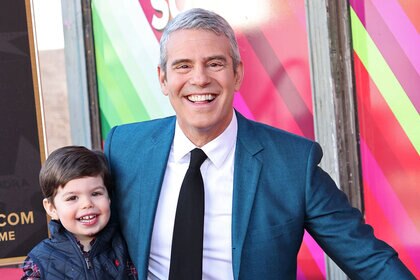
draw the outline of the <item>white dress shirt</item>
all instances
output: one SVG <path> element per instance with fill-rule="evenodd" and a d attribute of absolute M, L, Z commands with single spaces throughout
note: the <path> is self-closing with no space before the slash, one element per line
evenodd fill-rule
<path fill-rule="evenodd" d="M 234 113 L 229 125 L 221 135 L 201 148 L 208 157 L 201 166 L 201 172 L 203 177 L 205 193 L 205 206 L 203 252 L 203 279 L 207 280 L 220 279 L 233 279 L 232 260 L 231 229 L 234 159 L 237 131 L 237 120 Z M 182 182 L 189 165 L 190 151 L 196 147 L 184 134 L 176 122 L 175 134 L 168 161 L 157 208 L 152 235 L 148 272 L 148 279 L 168 279 L 169 271 L 173 230 L 178 198 Z"/>

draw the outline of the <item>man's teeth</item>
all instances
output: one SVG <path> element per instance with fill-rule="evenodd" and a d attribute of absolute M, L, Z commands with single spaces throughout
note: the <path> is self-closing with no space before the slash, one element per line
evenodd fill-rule
<path fill-rule="evenodd" d="M 210 101 L 216 98 L 214 97 L 216 96 L 209 94 L 205 94 L 207 95 L 192 95 L 188 96 L 188 99 L 193 102 L 197 102 Z"/>
<path fill-rule="evenodd" d="M 97 216 L 95 215 L 87 215 L 89 216 L 84 216 L 78 219 L 81 220 L 91 220 L 95 218 Z"/>

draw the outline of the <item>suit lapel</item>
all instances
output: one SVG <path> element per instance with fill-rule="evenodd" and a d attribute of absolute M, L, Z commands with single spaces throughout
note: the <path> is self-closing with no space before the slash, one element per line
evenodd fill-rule
<path fill-rule="evenodd" d="M 238 113 L 236 113 L 238 121 L 238 139 L 236 144 L 234 176 L 232 219 L 232 247 L 233 249 L 232 258 L 234 278 L 238 279 L 240 268 L 240 262 L 243 246 L 247 231 L 250 216 L 262 164 L 258 154 L 263 148 L 261 144 L 257 139 L 250 122 Z M 143 167 L 141 174 L 142 181 L 139 199 L 140 213 L 140 220 L 144 226 L 139 226 L 139 260 L 141 271 L 139 268 L 139 279 L 147 278 L 148 261 L 150 252 L 151 238 L 156 210 L 168 158 L 174 134 L 175 122 L 175 117 L 173 121 L 167 126 L 169 129 L 156 131 L 152 136 L 149 144 L 149 148 L 144 150 L 142 154 L 142 161 L 146 163 Z M 147 143 L 140 143 L 141 146 L 147 146 Z"/>
<path fill-rule="evenodd" d="M 141 188 L 139 198 L 139 210 L 140 220 L 143 224 L 139 226 L 140 232 L 138 232 L 139 240 L 139 254 L 142 272 L 139 271 L 139 279 L 146 278 L 147 276 L 148 262 L 150 253 L 151 239 L 153 228 L 155 215 L 166 168 L 166 166 L 173 138 L 175 125 L 175 117 L 173 120 L 167 127 L 168 129 L 156 131 L 151 137 L 151 141 L 148 149 L 145 149 L 142 156 L 142 161 L 145 163 L 141 171 L 142 176 L 140 176 L 141 184 Z M 147 145 L 147 143 L 140 143 L 141 147 Z"/>
<path fill-rule="evenodd" d="M 247 231 L 250 216 L 253 205 L 256 190 L 262 164 L 258 154 L 263 148 L 257 138 L 249 121 L 237 112 L 238 126 L 238 133 L 235 156 L 234 179 L 233 199 L 232 218 L 232 247 L 233 249 L 232 258 L 234 278 L 238 279 L 240 268 L 240 262 L 243 246 Z"/>

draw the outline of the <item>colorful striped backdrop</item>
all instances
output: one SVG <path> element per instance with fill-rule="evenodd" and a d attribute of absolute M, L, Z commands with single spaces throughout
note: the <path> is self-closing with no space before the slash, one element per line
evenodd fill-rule
<path fill-rule="evenodd" d="M 390 243 L 398 251 L 401 259 L 420 280 L 420 193 L 418 186 L 420 179 L 420 16 L 420 0 L 351 0 L 351 18 L 354 53 L 354 66 L 356 85 L 366 220 L 374 226 L 376 235 Z M 255 6 L 244 7 L 244 2 L 236 0 L 233 3 L 250 14 L 239 15 L 239 19 L 253 19 L 248 15 L 261 12 L 263 20 L 257 18 L 252 28 L 236 28 L 242 56 L 246 67 L 246 79 L 241 91 L 236 94 L 235 107 L 249 118 L 261 121 L 313 139 L 312 110 L 305 19 L 304 0 L 251 1 Z M 157 79 L 156 70 L 160 32 L 150 26 L 154 12 L 148 1 L 126 0 L 92 0 L 94 32 L 103 138 L 114 125 L 166 116 L 174 113 L 168 101 L 161 93 Z M 298 279 L 325 279 L 324 255 L 309 235 L 305 234 L 304 242 L 298 257 Z M 227 10 L 235 12 L 235 5 L 217 4 L 215 9 L 222 13 Z M 6 279 L 13 279 L 12 273 L 19 273 L 18 269 L 3 269 Z"/>
<path fill-rule="evenodd" d="M 420 0 L 351 0 L 351 17 L 359 126 L 366 221 L 374 226 L 376 235 L 391 244 L 398 252 L 402 260 L 420 280 L 420 114 Z"/>
<path fill-rule="evenodd" d="M 195 1 L 194 5 L 212 9 L 219 12 L 231 22 L 237 34 L 242 58 L 245 66 L 245 80 L 240 91 L 235 94 L 234 107 L 249 118 L 269 124 L 309 138 L 314 138 L 313 115 L 304 0 L 287 1 L 265 0 L 242 1 L 236 0 L 228 3 L 224 1 Z M 150 0 L 143 1 L 131 0 L 112 1 L 108 0 L 97 0 L 92 2 L 94 34 L 100 109 L 104 139 L 111 126 L 119 124 L 151 119 L 170 115 L 174 113 L 167 99 L 161 92 L 157 78 L 157 67 L 159 52 L 158 41 L 162 33 L 152 26 L 160 21 L 165 23 L 168 8 L 171 12 L 172 16 L 178 12 L 181 1 L 177 1 L 178 7 L 173 5 L 174 1 L 155 1 L 154 5 L 165 12 L 161 13 L 153 8 Z M 304 242 L 298 257 L 298 279 L 325 279 L 325 267 L 324 254 L 308 234 L 305 234 Z"/>

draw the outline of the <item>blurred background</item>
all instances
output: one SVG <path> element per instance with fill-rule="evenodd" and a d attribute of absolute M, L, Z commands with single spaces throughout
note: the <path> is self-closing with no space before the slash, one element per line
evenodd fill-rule
<path fill-rule="evenodd" d="M 418 189 L 420 181 L 420 37 L 420 0 L 360 0 L 356 1 L 334 0 L 307 1 L 295 0 L 202 1 L 198 0 L 84 0 L 78 1 L 44 0 L 6 1 L 0 15 L 0 85 L 2 101 L 0 105 L 0 222 L 0 279 L 19 279 L 21 272 L 20 266 L 29 249 L 48 236 L 46 218 L 42 206 L 37 177 L 41 163 L 56 148 L 71 144 L 100 149 L 110 128 L 119 124 L 158 118 L 173 114 L 170 104 L 160 91 L 156 73 L 161 32 L 169 20 L 182 10 L 197 6 L 214 10 L 226 18 L 235 28 L 245 68 L 245 80 L 234 101 L 235 108 L 247 117 L 320 142 L 325 154 L 322 165 L 347 195 L 352 204 L 363 212 L 367 222 L 374 226 L 376 235 L 392 245 L 412 272 L 420 279 L 420 193 Z M 298 258 L 298 279 L 348 279 L 307 233 L 306 233 Z"/>

